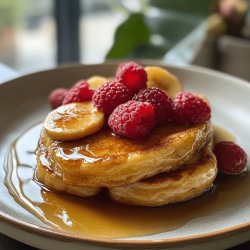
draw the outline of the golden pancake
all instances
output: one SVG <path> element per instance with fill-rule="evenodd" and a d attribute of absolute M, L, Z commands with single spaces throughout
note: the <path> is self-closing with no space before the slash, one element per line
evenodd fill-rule
<path fill-rule="evenodd" d="M 65 184 L 61 176 L 52 172 L 50 166 L 48 162 L 45 158 L 39 157 L 37 163 L 36 174 L 36 178 L 48 188 L 51 188 L 55 190 L 65 192 L 79 196 L 84 197 L 88 197 L 96 195 L 100 190 L 100 188 L 90 187 L 84 186 L 83 188 L 82 186 L 70 185 Z"/>
<path fill-rule="evenodd" d="M 65 185 L 99 187 L 109 187 L 120 186 L 133 183 L 144 178 L 153 176 L 161 172 L 165 172 L 175 169 L 193 156 L 194 153 L 198 151 L 211 141 L 212 131 L 210 122 L 187 127 L 179 126 L 166 126 L 156 128 L 150 136 L 144 140 L 138 141 L 122 138 L 115 136 L 110 129 L 107 128 L 87 137 L 73 141 L 56 141 L 49 138 L 45 131 L 42 131 L 37 152 L 37 156 L 38 162 L 46 161 L 50 167 L 50 171 L 61 178 Z"/>
<path fill-rule="evenodd" d="M 201 152 L 201 156 L 199 160 L 194 163 L 182 166 L 176 170 L 165 173 L 161 173 L 157 175 L 137 182 L 132 184 L 119 187 L 114 187 L 109 189 L 111 197 L 117 202 L 130 205 L 147 206 L 151 207 L 165 205 L 167 204 L 181 202 L 197 196 L 209 189 L 212 185 L 217 173 L 217 162 L 211 150 L 211 146 L 206 146 Z"/>

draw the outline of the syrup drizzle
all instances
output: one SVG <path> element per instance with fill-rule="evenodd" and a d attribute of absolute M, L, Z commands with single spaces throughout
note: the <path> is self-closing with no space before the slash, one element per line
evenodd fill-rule
<path fill-rule="evenodd" d="M 180 228 L 188 222 L 195 218 L 207 216 L 230 208 L 244 200 L 247 196 L 247 192 L 250 188 L 250 178 L 248 173 L 238 176 L 217 176 L 214 187 L 204 194 L 194 199 L 178 204 L 169 205 L 155 208 L 133 207 L 118 204 L 111 200 L 105 192 L 101 192 L 98 196 L 89 198 L 82 198 L 49 190 L 38 182 L 35 177 L 35 173 L 36 161 L 35 152 L 42 125 L 40 124 L 35 126 L 26 132 L 12 144 L 5 160 L 5 172 L 6 170 L 5 184 L 15 201 L 43 222 L 48 226 L 57 231 L 62 231 L 70 235 L 83 235 L 90 238 L 116 238 L 141 236 L 174 230 Z M 229 133 L 215 126 L 215 140 L 234 140 L 234 137 Z"/>
<path fill-rule="evenodd" d="M 214 140 L 214 144 L 215 144 L 221 141 L 231 141 L 235 142 L 236 141 L 236 137 L 228 131 L 221 127 L 217 125 L 213 125 Z"/>

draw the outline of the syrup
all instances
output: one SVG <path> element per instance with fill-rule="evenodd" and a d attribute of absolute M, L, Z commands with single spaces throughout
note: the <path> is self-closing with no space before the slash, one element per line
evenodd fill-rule
<path fill-rule="evenodd" d="M 235 136 L 228 131 L 221 127 L 217 125 L 213 125 L 214 140 L 214 144 L 215 144 L 221 141 L 231 141 L 235 142 L 236 140 Z"/>
<path fill-rule="evenodd" d="M 246 191 L 250 189 L 250 178 L 247 173 L 240 176 L 218 176 L 214 186 L 209 191 L 197 198 L 181 203 L 156 208 L 132 207 L 118 204 L 111 200 L 105 192 L 101 192 L 98 196 L 89 198 L 82 198 L 49 190 L 36 181 L 35 174 L 36 159 L 35 152 L 42 124 L 39 124 L 30 129 L 13 143 L 7 155 L 5 163 L 6 175 L 5 184 L 15 201 L 54 230 L 61 231 L 70 235 L 84 236 L 90 238 L 117 238 L 143 236 L 162 232 L 171 231 L 180 228 L 190 221 L 196 218 L 207 216 L 220 211 L 224 211 L 244 200 L 247 196 Z M 229 133 L 215 126 L 215 138 L 224 140 L 233 138 Z"/>

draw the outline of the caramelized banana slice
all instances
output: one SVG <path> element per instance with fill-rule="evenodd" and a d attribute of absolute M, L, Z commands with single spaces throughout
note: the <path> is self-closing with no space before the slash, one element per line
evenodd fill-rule
<path fill-rule="evenodd" d="M 66 105 L 64 105 L 56 109 L 49 113 L 45 121 L 44 126 L 49 137 L 54 140 L 71 140 L 81 138 L 94 133 L 98 131 L 103 127 L 104 121 L 104 113 L 99 111 L 94 107 L 92 102 L 85 102 L 81 103 L 73 103 Z"/>
<path fill-rule="evenodd" d="M 90 88 L 94 89 L 98 89 L 102 85 L 107 82 L 108 82 L 108 79 L 104 77 L 100 76 L 93 76 L 89 78 L 88 77 L 87 81 L 90 87 Z"/>
<path fill-rule="evenodd" d="M 147 74 L 148 80 L 147 84 L 149 88 L 150 87 L 157 87 L 165 91 L 168 96 L 173 97 L 179 92 L 182 91 L 183 87 L 182 85 L 176 77 L 169 72 L 163 68 L 155 66 L 149 66 L 144 68 Z"/>

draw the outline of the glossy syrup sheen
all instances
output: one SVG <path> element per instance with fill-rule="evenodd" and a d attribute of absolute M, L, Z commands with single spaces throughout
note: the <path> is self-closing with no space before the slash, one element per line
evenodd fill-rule
<path fill-rule="evenodd" d="M 85 238 L 117 238 L 142 236 L 171 231 L 180 228 L 188 222 L 195 218 L 207 216 L 217 212 L 225 210 L 242 201 L 247 196 L 246 192 L 250 187 L 250 179 L 247 173 L 240 176 L 218 176 L 213 188 L 201 196 L 191 200 L 182 203 L 164 206 L 156 208 L 132 207 L 118 204 L 111 200 L 105 192 L 101 192 L 98 196 L 90 198 L 81 198 L 47 189 L 37 182 L 34 175 L 36 164 L 35 152 L 42 125 L 40 124 L 30 129 L 14 142 L 6 158 L 5 166 L 6 172 L 5 184 L 10 193 L 19 204 L 46 224 L 55 230 L 62 231 L 70 235 L 81 235 Z M 217 127 L 215 129 L 215 137 L 225 140 L 232 140 L 234 137 L 229 133 Z"/>

